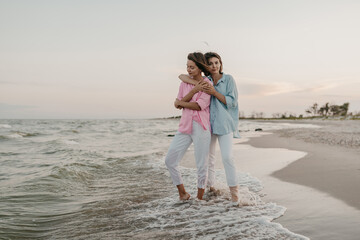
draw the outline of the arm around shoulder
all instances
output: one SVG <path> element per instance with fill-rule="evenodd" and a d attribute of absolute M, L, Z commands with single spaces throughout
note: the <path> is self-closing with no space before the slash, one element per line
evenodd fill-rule
<path fill-rule="evenodd" d="M 189 77 L 189 75 L 184 74 L 180 74 L 178 77 L 180 80 L 186 83 L 193 84 L 191 85 L 196 85 L 197 81 Z"/>

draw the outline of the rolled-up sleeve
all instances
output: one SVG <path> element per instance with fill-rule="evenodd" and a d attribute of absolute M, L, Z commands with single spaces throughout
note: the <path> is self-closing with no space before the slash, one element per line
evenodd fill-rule
<path fill-rule="evenodd" d="M 180 84 L 178 93 L 177 97 L 180 101 L 184 96 L 183 95 L 184 84 L 182 81 L 181 84 Z"/>
<path fill-rule="evenodd" d="M 237 107 L 238 103 L 238 94 L 236 85 L 234 80 L 230 75 L 228 81 L 227 79 L 226 96 L 225 94 L 226 104 L 227 108 L 229 109 Z"/>

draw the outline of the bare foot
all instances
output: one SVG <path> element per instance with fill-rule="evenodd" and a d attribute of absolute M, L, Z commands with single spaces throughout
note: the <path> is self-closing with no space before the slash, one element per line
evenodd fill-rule
<path fill-rule="evenodd" d="M 190 194 L 187 193 L 183 184 L 181 184 L 177 185 L 177 186 L 179 194 L 179 199 L 185 201 L 183 200 L 188 200 L 190 198 Z"/>
<path fill-rule="evenodd" d="M 221 194 L 220 190 L 219 190 L 214 187 L 210 187 L 209 189 L 209 193 L 211 193 L 211 195 L 216 196 L 222 195 Z"/>
<path fill-rule="evenodd" d="M 234 202 L 238 202 L 239 200 L 239 195 L 238 186 L 233 186 L 235 187 L 229 187 L 230 189 L 231 197 L 231 201 Z"/>
<path fill-rule="evenodd" d="M 198 188 L 197 197 L 199 200 L 203 200 L 203 196 L 205 191 L 205 189 Z"/>
<path fill-rule="evenodd" d="M 184 193 L 186 194 L 181 194 L 179 198 L 181 201 L 189 200 L 190 198 L 190 194 L 186 192 Z"/>
<path fill-rule="evenodd" d="M 215 187 L 210 187 L 209 190 L 209 192 L 216 192 L 216 191 Z"/>

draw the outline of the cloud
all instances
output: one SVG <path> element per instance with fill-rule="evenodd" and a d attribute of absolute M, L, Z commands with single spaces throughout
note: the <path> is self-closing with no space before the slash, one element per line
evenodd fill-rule
<path fill-rule="evenodd" d="M 320 92 L 325 91 L 329 89 L 334 89 L 340 84 L 334 83 L 327 83 L 319 84 L 315 86 L 307 87 L 309 86 L 301 86 L 300 84 L 296 84 L 287 82 L 277 82 L 269 84 L 261 83 L 240 83 L 238 86 L 239 92 L 240 94 L 249 95 L 267 96 L 284 94 L 293 93 L 299 93 Z"/>
<path fill-rule="evenodd" d="M 20 105 L 4 103 L 0 103 L 0 119 L 4 119 L 21 118 L 27 118 L 31 117 L 33 110 L 38 108 L 37 106 L 25 105 Z"/>
<path fill-rule="evenodd" d="M 7 111 L 13 111 L 17 110 L 16 111 L 20 110 L 36 108 L 36 106 L 26 105 L 17 105 L 4 103 L 0 103 L 0 112 Z"/>
<path fill-rule="evenodd" d="M 263 96 L 274 95 L 292 92 L 298 91 L 302 90 L 300 88 L 294 85 L 287 83 L 275 83 L 271 84 L 257 83 L 241 83 L 243 84 L 239 84 L 238 88 L 240 94 L 251 95 L 259 95 Z"/>
<path fill-rule="evenodd" d="M 301 89 L 298 91 L 296 92 L 318 92 L 325 91 L 330 89 L 334 89 L 340 85 L 336 83 L 329 83 L 327 84 L 320 84 L 316 86 L 312 87 L 305 88 Z"/>

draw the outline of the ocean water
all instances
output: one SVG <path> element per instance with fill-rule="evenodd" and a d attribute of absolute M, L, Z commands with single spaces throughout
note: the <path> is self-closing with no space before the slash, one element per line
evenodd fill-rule
<path fill-rule="evenodd" d="M 280 224 L 271 222 L 285 213 L 286 208 L 275 203 L 262 202 L 261 182 L 249 174 L 238 172 L 243 199 L 239 206 L 233 205 L 229 200 L 224 171 L 218 170 L 216 176 L 220 192 L 216 195 L 205 194 L 205 201 L 192 200 L 179 202 L 176 189 L 173 185 L 164 163 L 164 158 L 173 135 L 177 131 L 178 120 L 156 119 L 158 120 L 0 120 L 0 239 L 308 239 L 284 228 Z M 286 128 L 304 127 L 300 124 L 277 124 L 262 122 L 240 121 L 240 131 L 247 132 L 259 128 L 266 130 Z M 191 196 L 196 196 L 196 170 L 182 167 L 183 179 Z"/>

